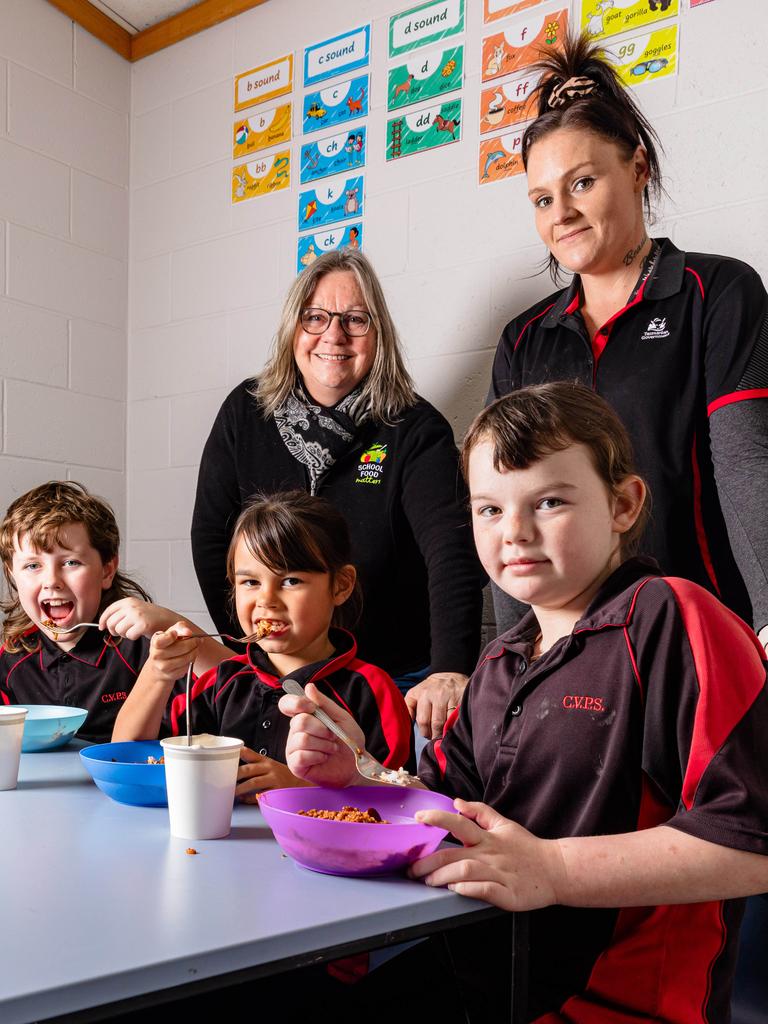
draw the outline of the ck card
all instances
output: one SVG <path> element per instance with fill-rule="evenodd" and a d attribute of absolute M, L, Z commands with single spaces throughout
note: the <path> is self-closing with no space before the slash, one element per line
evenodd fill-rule
<path fill-rule="evenodd" d="M 595 0 L 585 0 L 582 6 L 581 29 L 592 38 L 603 38 L 634 29 L 650 26 L 665 19 L 675 16 L 679 13 L 679 0 Z"/>
<path fill-rule="evenodd" d="M 336 77 L 342 74 L 352 72 L 368 66 L 370 57 L 370 25 L 366 25 L 307 47 L 304 52 L 304 84 L 305 88 L 327 79 Z"/>
<path fill-rule="evenodd" d="M 324 252 L 343 248 L 362 249 L 362 222 L 351 225 L 342 224 L 326 231 L 300 236 L 298 240 L 297 265 L 297 272 L 300 273 L 305 267 L 309 266 Z"/>
<path fill-rule="evenodd" d="M 364 166 L 366 161 L 366 126 L 360 125 L 354 130 L 346 131 L 310 142 L 304 141 L 301 150 L 300 184 L 305 184 L 327 176 L 347 172 Z"/>
<path fill-rule="evenodd" d="M 232 204 L 274 192 L 288 187 L 290 183 L 290 150 L 285 150 L 254 161 L 242 164 L 233 168 L 232 175 Z"/>
<path fill-rule="evenodd" d="M 482 185 L 508 178 L 522 173 L 524 169 L 522 159 L 521 147 L 523 132 L 520 130 L 515 132 L 482 140 L 479 149 L 478 182 Z"/>
<path fill-rule="evenodd" d="M 395 57 L 422 46 L 437 42 L 464 31 L 464 0 L 431 0 L 389 18 L 389 58 Z"/>
<path fill-rule="evenodd" d="M 480 110 L 480 133 L 485 134 L 518 124 L 535 117 L 533 93 L 541 75 L 535 73 L 520 76 L 502 83 L 495 84 L 481 91 Z"/>
<path fill-rule="evenodd" d="M 281 105 L 255 112 L 252 116 L 242 118 L 234 123 L 233 140 L 233 159 L 239 159 L 259 151 L 291 141 L 291 119 L 292 105 L 290 101 Z"/>
<path fill-rule="evenodd" d="M 367 116 L 369 111 L 369 75 L 365 74 L 352 79 L 336 83 L 321 90 L 308 93 L 304 96 L 302 126 L 304 134 L 345 124 L 349 121 Z"/>
<path fill-rule="evenodd" d="M 502 19 L 534 6 L 542 1 L 540 0 L 516 0 L 516 2 L 510 2 L 510 0 L 484 0 L 484 14 L 483 21 L 487 23 Z M 589 2 L 589 0 L 584 0 L 584 2 Z"/>
<path fill-rule="evenodd" d="M 460 88 L 462 84 L 464 64 L 464 44 L 453 47 L 421 51 L 391 68 L 388 73 L 388 111 L 437 97 Z"/>
<path fill-rule="evenodd" d="M 311 228 L 315 229 L 339 222 L 358 218 L 363 215 L 364 187 L 364 176 L 360 176 L 327 180 L 311 189 L 299 192 L 298 231 L 305 231 Z"/>
<path fill-rule="evenodd" d="M 616 64 L 616 68 L 623 82 L 628 85 L 635 85 L 648 81 L 656 80 L 676 73 L 678 64 L 677 24 L 632 38 L 614 39 L 606 49 L 607 56 Z"/>
<path fill-rule="evenodd" d="M 505 29 L 482 39 L 482 81 L 485 82 L 511 74 L 531 64 L 540 58 L 541 52 L 561 44 L 566 37 L 568 26 L 568 8 L 545 8 L 544 12 L 534 9 L 526 19 L 513 22 Z"/>
<path fill-rule="evenodd" d="M 400 115 L 387 121 L 387 142 L 386 157 L 387 161 L 442 146 L 457 141 L 461 138 L 461 99 L 457 98 L 439 105 Z"/>
<path fill-rule="evenodd" d="M 237 75 L 235 79 L 235 95 L 234 110 L 238 111 L 288 93 L 292 90 L 293 80 L 293 54 L 282 57 Z"/>

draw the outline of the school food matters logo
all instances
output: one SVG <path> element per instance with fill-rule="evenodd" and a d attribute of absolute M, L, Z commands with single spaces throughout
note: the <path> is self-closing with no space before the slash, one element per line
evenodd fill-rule
<path fill-rule="evenodd" d="M 355 483 L 380 485 L 383 471 L 383 464 L 387 457 L 387 444 L 377 444 L 373 445 L 361 454 Z"/>
<path fill-rule="evenodd" d="M 667 322 L 665 317 L 653 318 L 649 323 L 644 334 L 642 336 L 641 340 L 649 340 L 660 339 L 668 337 L 670 333 L 667 329 Z"/>

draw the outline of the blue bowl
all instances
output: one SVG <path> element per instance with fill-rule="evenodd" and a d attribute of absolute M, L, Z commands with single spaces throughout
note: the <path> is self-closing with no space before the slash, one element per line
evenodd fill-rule
<path fill-rule="evenodd" d="M 147 764 L 149 755 L 158 759 L 164 755 L 159 741 L 136 741 L 99 744 L 88 747 L 80 751 L 80 756 L 85 767 L 100 790 L 115 801 L 134 806 L 167 806 L 167 796 L 164 764 Z"/>
<path fill-rule="evenodd" d="M 48 705 L 18 705 L 29 709 L 25 722 L 22 743 L 22 752 L 27 753 L 53 750 L 64 746 L 72 739 L 87 717 L 87 710 L 75 707 Z"/>

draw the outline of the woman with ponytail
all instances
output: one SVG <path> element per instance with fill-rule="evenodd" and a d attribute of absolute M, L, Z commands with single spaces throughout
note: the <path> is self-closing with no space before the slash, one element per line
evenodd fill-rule
<path fill-rule="evenodd" d="M 729 257 L 681 252 L 668 239 L 648 237 L 654 203 L 663 195 L 658 137 L 596 44 L 583 37 L 569 40 L 563 51 L 550 53 L 539 63 L 538 115 L 524 133 L 522 152 L 538 231 L 549 251 L 549 271 L 556 283 L 562 269 L 574 275 L 568 286 L 519 315 L 503 332 L 496 355 L 490 397 L 494 399 L 523 386 L 563 379 L 582 381 L 609 400 L 629 430 L 641 474 L 649 483 L 655 506 L 641 549 L 657 558 L 666 574 L 691 579 L 719 596 L 768 642 L 768 519 L 762 507 L 768 476 L 768 325 L 768 296 L 755 270 Z M 497 601 L 497 618 L 504 627 L 514 615 Z"/>

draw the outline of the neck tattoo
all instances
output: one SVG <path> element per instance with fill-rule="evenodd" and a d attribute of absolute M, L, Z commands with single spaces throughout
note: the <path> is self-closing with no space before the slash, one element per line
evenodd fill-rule
<path fill-rule="evenodd" d="M 629 267 L 640 253 L 649 238 L 645 232 L 640 242 L 635 248 L 628 251 L 623 258 L 623 262 L 625 266 Z"/>

